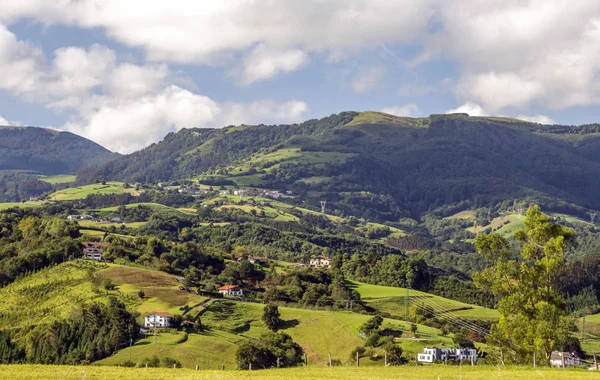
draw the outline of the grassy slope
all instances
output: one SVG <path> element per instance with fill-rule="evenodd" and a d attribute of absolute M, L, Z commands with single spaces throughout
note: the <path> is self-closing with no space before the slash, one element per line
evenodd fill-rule
<path fill-rule="evenodd" d="M 25 202 L 12 202 L 0 203 L 0 210 L 3 210 L 15 207 L 37 207 L 41 206 L 46 202 L 40 201 L 29 201 Z"/>
<path fill-rule="evenodd" d="M 118 296 L 132 309 L 142 313 L 158 311 L 165 311 L 173 313 L 181 313 L 178 308 L 185 304 L 195 305 L 207 299 L 179 290 L 179 284 L 174 276 L 162 272 L 79 260 L 48 268 L 0 289 L 0 310 L 10 310 L 10 317 L 0 319 L 0 329 L 48 322 L 68 317 L 77 304 L 95 302 L 105 302 L 107 293 L 102 289 L 97 292 L 98 286 L 94 284 L 91 274 L 96 272 L 100 277 L 99 283 L 104 278 L 111 278 L 118 286 L 118 290 L 110 293 Z M 137 294 L 139 290 L 145 291 L 145 299 L 140 299 Z"/>
<path fill-rule="evenodd" d="M 98 184 L 94 184 L 85 186 L 69 188 L 58 191 L 50 195 L 50 199 L 55 200 L 73 200 L 82 199 L 91 194 L 111 194 L 130 193 L 135 196 L 140 194 L 133 188 L 127 189 L 123 188 L 123 182 L 107 182 L 106 185 Z"/>
<path fill-rule="evenodd" d="M 46 176 L 42 176 L 38 178 L 43 181 L 51 184 L 54 185 L 56 184 L 71 183 L 76 181 L 76 175 L 70 175 L 62 174 L 64 175 Z"/>
<path fill-rule="evenodd" d="M 405 301 L 407 292 L 406 288 L 401 288 L 373 285 L 356 282 L 352 282 L 354 288 L 369 305 L 381 311 L 386 312 L 398 316 L 405 316 Z M 410 290 L 409 295 L 410 304 L 419 303 L 432 305 L 436 305 L 439 310 L 446 310 L 457 316 L 468 319 L 496 319 L 500 316 L 496 310 L 490 309 L 475 305 L 468 304 L 453 300 L 414 290 Z"/>
<path fill-rule="evenodd" d="M 191 369 L 141 368 L 127 368 L 103 366 L 58 366 L 36 365 L 0 365 L 0 378 L 6 378 L 23 380 L 36 379 L 61 379 L 65 380 L 86 379 L 128 379 L 147 380 L 171 379 L 224 380 L 265 379 L 277 380 L 298 379 L 360 380 L 373 379 L 389 379 L 426 380 L 437 379 L 444 380 L 451 379 L 474 380 L 495 378 L 500 379 L 529 380 L 535 378 L 550 380 L 570 379 L 575 380 L 596 379 L 599 374 L 587 370 L 539 368 L 483 366 L 465 366 L 461 367 L 440 365 L 366 368 L 351 368 L 353 367 L 275 369 L 260 371 L 195 371 Z"/>

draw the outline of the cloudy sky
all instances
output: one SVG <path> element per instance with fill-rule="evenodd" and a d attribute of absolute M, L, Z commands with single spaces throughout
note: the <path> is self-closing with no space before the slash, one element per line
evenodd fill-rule
<path fill-rule="evenodd" d="M 244 123 L 291 123 L 348 110 L 375 110 L 415 117 L 447 112 L 467 112 L 472 115 L 504 115 L 545 123 L 580 124 L 600 121 L 600 2 L 583 0 L 396 0 L 258 1 L 147 0 L 0 0 L 0 124 L 47 126 L 81 134 L 117 152 L 128 153 L 161 139 L 166 133 L 187 127 L 216 127 Z"/>

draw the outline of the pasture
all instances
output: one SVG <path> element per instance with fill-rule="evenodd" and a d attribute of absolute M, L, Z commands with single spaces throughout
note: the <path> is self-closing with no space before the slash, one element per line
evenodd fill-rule
<path fill-rule="evenodd" d="M 529 368 L 525 367 L 503 366 L 449 366 L 439 365 L 423 366 L 373 367 L 356 368 L 346 367 L 320 368 L 316 367 L 283 369 L 274 369 L 255 371 L 225 370 L 207 370 L 152 368 L 128 368 L 109 366 L 64 366 L 42 365 L 0 365 L 0 378 L 5 379 L 30 380 L 35 379 L 53 379 L 72 380 L 86 379 L 90 380 L 109 379 L 164 380 L 172 379 L 185 380 L 189 379 L 200 380 L 293 380 L 297 379 L 357 380 L 384 379 L 423 380 L 448 380 L 452 379 L 471 380 L 487 379 L 518 380 L 529 380 L 535 378 L 550 380 L 578 380 L 597 379 L 598 374 L 593 371 L 574 369 Z"/>
<path fill-rule="evenodd" d="M 123 183 L 119 182 L 106 182 L 106 185 L 99 184 L 95 184 L 77 187 L 73 187 L 57 191 L 48 197 L 52 200 L 76 200 L 85 198 L 89 195 L 94 194 L 102 194 L 100 195 L 129 193 L 135 196 L 139 195 L 139 192 L 132 188 L 127 189 L 123 187 Z"/>

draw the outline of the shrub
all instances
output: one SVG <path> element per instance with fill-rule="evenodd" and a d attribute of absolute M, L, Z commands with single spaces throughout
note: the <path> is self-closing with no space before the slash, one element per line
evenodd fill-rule
<path fill-rule="evenodd" d="M 142 360 L 141 365 L 143 367 L 147 366 L 148 367 L 159 367 L 160 365 L 160 360 L 156 355 L 150 358 L 147 357 Z"/>
<path fill-rule="evenodd" d="M 181 364 L 178 360 L 168 357 L 164 357 L 161 361 L 161 366 L 167 368 L 181 368 L 182 365 Z"/>

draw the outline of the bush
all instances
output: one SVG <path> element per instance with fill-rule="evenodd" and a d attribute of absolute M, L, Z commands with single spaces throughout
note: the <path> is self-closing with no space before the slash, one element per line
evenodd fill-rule
<path fill-rule="evenodd" d="M 391 365 L 397 365 L 404 364 L 408 361 L 406 360 L 407 359 L 402 357 L 403 351 L 401 347 L 392 343 L 393 344 L 386 344 L 384 347 L 385 352 L 386 350 L 387 356 L 387 363 Z"/>
<path fill-rule="evenodd" d="M 276 331 L 281 322 L 279 310 L 277 305 L 270 303 L 265 306 L 263 315 L 262 319 L 268 329 L 272 331 Z"/>
<path fill-rule="evenodd" d="M 131 361 L 128 360 L 121 363 L 122 368 L 123 367 L 127 367 L 131 368 L 136 366 L 136 363 L 135 363 Z"/>
<path fill-rule="evenodd" d="M 380 344 L 381 336 L 379 333 L 375 332 L 375 333 L 370 334 L 367 338 L 364 344 L 365 347 L 378 347 Z"/>
<path fill-rule="evenodd" d="M 177 360 L 169 357 L 163 357 L 161 361 L 161 366 L 167 368 L 180 368 L 182 367 L 181 363 Z"/>
<path fill-rule="evenodd" d="M 351 352 L 350 357 L 351 359 L 355 359 L 356 357 L 357 352 L 359 356 L 359 358 L 364 356 L 366 349 L 365 348 L 361 346 L 358 346 Z"/>
<path fill-rule="evenodd" d="M 144 367 L 159 367 L 160 365 L 160 360 L 156 355 L 154 356 L 148 359 L 148 357 L 143 359 L 141 363 L 141 366 Z"/>

